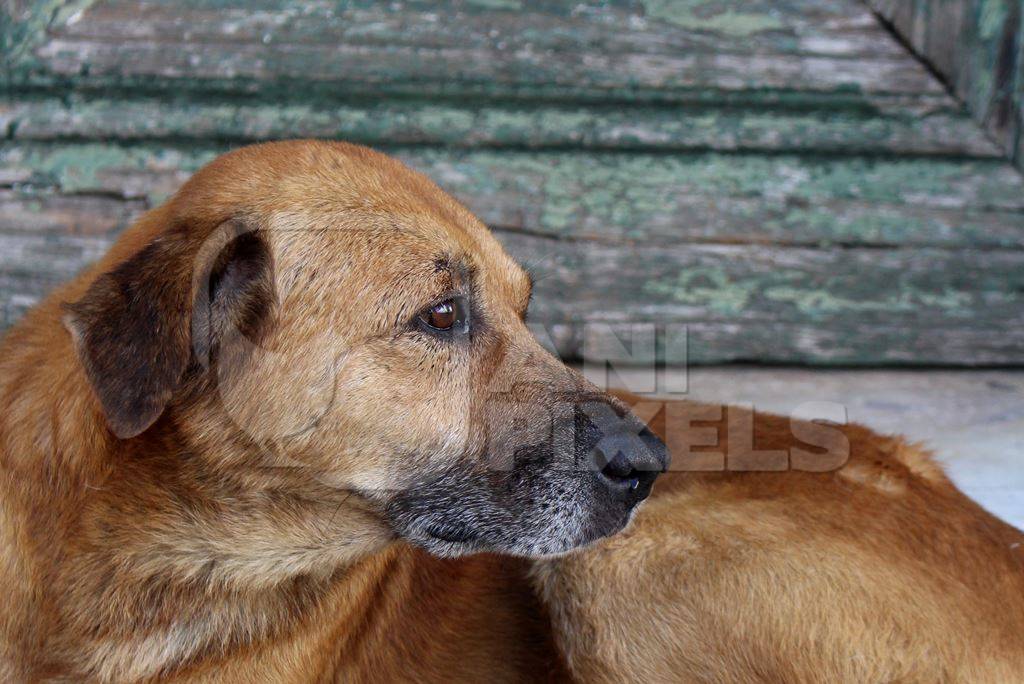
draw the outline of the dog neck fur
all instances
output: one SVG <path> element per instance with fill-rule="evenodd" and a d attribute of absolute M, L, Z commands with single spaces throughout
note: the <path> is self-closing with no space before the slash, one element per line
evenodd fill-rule
<path fill-rule="evenodd" d="M 389 545 L 392 536 L 361 498 L 320 483 L 298 469 L 285 468 L 249 478 L 250 468 L 231 467 L 247 459 L 236 438 L 181 434 L 168 414 L 142 437 L 121 442 L 110 434 L 87 390 L 69 338 L 55 356 L 44 358 L 38 350 L 55 348 L 20 339 L 46 329 L 56 335 L 58 311 L 45 309 L 32 314 L 53 317 L 50 326 L 21 326 L 8 338 L 0 368 L 0 396 L 6 408 L 0 426 L 2 469 L 0 476 L 0 512 L 8 521 L 0 529 L 30 540 L 36 558 L 1 558 L 0 571 L 4 585 L 12 588 L 12 610 L 5 618 L 24 642 L 18 650 L 39 654 L 47 661 L 22 664 L 26 672 L 129 681 L 175 672 L 192 664 L 276 637 L 309 618 L 332 587 L 342 582 L 349 566 Z M 42 507 L 37 502 L 58 499 L 61 505 Z M 47 496 L 26 496 L 28 491 L 45 491 Z M 209 428 L 205 435 L 232 433 Z M 210 475 L 214 455 L 219 470 Z M 41 406 L 38 397 L 53 397 Z"/>

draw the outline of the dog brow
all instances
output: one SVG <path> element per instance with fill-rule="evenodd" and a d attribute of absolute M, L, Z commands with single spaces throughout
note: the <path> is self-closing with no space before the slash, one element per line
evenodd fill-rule
<path fill-rule="evenodd" d="M 451 277 L 453 281 L 460 281 L 472 287 L 473 283 L 475 282 L 477 270 L 475 266 L 466 262 L 462 259 L 448 254 L 441 254 L 434 258 L 433 263 L 436 271 L 441 272 L 447 272 Z"/>

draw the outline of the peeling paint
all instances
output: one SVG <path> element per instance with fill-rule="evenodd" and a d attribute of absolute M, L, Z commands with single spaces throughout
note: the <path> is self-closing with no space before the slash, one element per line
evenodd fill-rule
<path fill-rule="evenodd" d="M 867 11 L 831 4 L 693 0 L 531 4 L 516 0 L 474 0 L 448 5 L 416 1 L 384 6 L 364 2 L 316 3 L 283 0 L 241 15 L 219 0 L 151 3 L 133 28 L 144 40 L 117 35 L 116 14 L 132 4 L 89 12 L 89 3 L 44 1 L 25 23 L 0 27 L 0 39 L 9 50 L 4 76 L 17 76 L 23 96 L 0 106 L 0 120 L 10 139 L 0 145 L 0 207 L 9 223 L 0 278 L 0 308 L 6 316 L 82 265 L 138 211 L 169 196 L 191 172 L 226 148 L 255 140 L 302 136 L 355 139 L 393 152 L 449 189 L 498 230 L 513 254 L 538 270 L 536 321 L 558 328 L 559 348 L 578 354 L 580 326 L 594 320 L 688 325 L 693 361 L 761 360 L 827 363 L 1018 361 L 1024 358 L 1024 182 L 943 88 L 872 23 Z M 991 64 L 1013 7 L 1004 0 L 972 0 L 983 49 L 973 54 L 980 65 Z M 964 98 L 979 103 L 1003 86 L 982 73 Z M 131 61 L 120 56 L 118 41 L 134 41 Z"/>
<path fill-rule="evenodd" d="M 35 66 L 35 60 L 31 51 L 45 39 L 47 28 L 55 24 L 64 23 L 82 12 L 95 2 L 95 0 L 37 0 L 23 4 L 20 14 L 12 15 L 13 6 L 7 3 L 0 7 L 0 79 L 0 86 L 16 81 L 24 70 Z"/>
<path fill-rule="evenodd" d="M 892 289 L 882 289 L 879 293 L 872 285 L 869 296 L 864 293 L 855 298 L 838 294 L 828 289 L 813 289 L 789 287 L 771 287 L 764 291 L 765 297 L 771 300 L 793 304 L 799 311 L 810 316 L 832 315 L 845 312 L 868 312 L 897 313 L 914 311 L 923 306 L 946 310 L 955 314 L 971 304 L 973 298 L 967 293 L 944 288 L 937 292 L 931 292 L 912 287 L 900 289 L 898 284 L 892 284 Z"/>
<path fill-rule="evenodd" d="M 1000 37 L 1009 14 L 1009 8 L 1006 0 L 980 0 L 978 8 L 978 27 L 979 37 L 983 40 L 989 40 Z"/>
<path fill-rule="evenodd" d="M 731 8 L 723 9 L 722 2 L 709 2 L 705 0 L 642 0 L 646 16 L 665 21 L 686 29 L 701 31 L 713 31 L 735 36 L 749 36 L 756 33 L 784 28 L 785 24 L 774 14 L 766 12 L 751 13 L 735 11 Z"/>
<path fill-rule="evenodd" d="M 725 273 L 722 269 L 704 266 L 683 269 L 679 271 L 675 281 L 651 281 L 644 284 L 643 292 L 648 295 L 671 298 L 673 301 L 689 305 L 705 307 L 721 315 L 737 315 L 746 309 L 759 285 L 755 280 L 738 280 Z"/>
<path fill-rule="evenodd" d="M 465 0 L 470 4 L 488 9 L 509 10 L 519 10 L 523 9 L 522 0 Z"/>

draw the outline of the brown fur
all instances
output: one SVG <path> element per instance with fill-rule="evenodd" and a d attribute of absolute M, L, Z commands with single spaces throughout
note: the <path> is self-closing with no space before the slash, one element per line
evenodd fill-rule
<path fill-rule="evenodd" d="M 850 449 L 842 467 L 826 472 L 672 472 L 660 477 L 657 489 L 629 530 L 587 551 L 537 565 L 534 572 L 544 600 L 554 613 L 554 632 L 574 674 L 582 681 L 781 682 L 1014 682 L 1024 679 L 1024 534 L 992 517 L 955 488 L 925 450 L 896 438 L 883 437 L 860 425 L 820 428 L 844 437 Z M 712 433 L 701 438 L 694 454 L 725 453 L 730 463 L 750 460 L 750 444 L 731 445 L 728 423 L 754 423 L 753 445 L 759 453 L 809 447 L 793 436 L 809 425 L 772 415 L 752 415 L 745 408 L 668 404 L 653 420 L 657 433 L 669 437 L 691 426 L 664 422 L 673 407 L 720 418 L 699 422 Z M 815 449 L 820 459 L 831 460 L 826 449 Z"/>
<path fill-rule="evenodd" d="M 480 396 L 501 384 L 525 404 L 541 400 L 540 381 L 590 392 L 583 381 L 540 352 L 521 320 L 530 289 L 526 277 L 475 218 L 430 182 L 380 154 L 341 144 L 298 142 L 248 148 L 220 158 L 194 177 L 172 201 L 142 217 L 101 262 L 30 311 L 0 344 L 0 580 L 10 593 L 0 617 L 0 680 L 7 681 L 712 681 L 1015 681 L 1024 676 L 1024 535 L 994 519 L 958 492 L 922 450 L 857 426 L 829 428 L 727 410 L 735 420 L 704 418 L 700 440 L 681 414 L 703 408 L 681 403 L 637 406 L 687 467 L 715 467 L 717 451 L 730 472 L 668 473 L 628 531 L 577 553 L 537 562 L 488 553 L 442 560 L 397 538 L 371 491 L 395 489 L 424 469 L 421 451 L 446 460 L 483 438 Z M 395 316 L 413 316 L 418 295 L 462 273 L 428 267 L 438 250 L 470 260 L 493 330 L 488 351 L 459 373 L 387 331 Z M 738 472 L 761 458 L 736 442 L 750 423 L 757 449 L 790 449 L 785 472 Z M 196 276 L 213 272 L 225 296 L 216 299 Z M 838 434 L 850 457 L 832 462 Z M 172 315 L 183 308 L 193 311 L 191 322 Z"/>

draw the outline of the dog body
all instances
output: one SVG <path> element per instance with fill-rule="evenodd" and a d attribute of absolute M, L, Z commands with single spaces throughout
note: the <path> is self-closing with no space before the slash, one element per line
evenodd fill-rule
<path fill-rule="evenodd" d="M 542 597 L 551 610 L 560 649 L 581 681 L 780 682 L 1010 682 L 1024 681 L 1024 535 L 967 500 L 921 447 L 858 426 L 822 426 L 740 408 L 671 404 L 646 408 L 676 459 L 689 448 L 672 442 L 703 432 L 695 456 L 722 455 L 737 469 L 708 472 L 670 472 L 659 479 L 657 490 L 627 531 L 583 552 L 538 564 L 534 572 Z M 808 444 L 795 436 L 809 437 L 812 444 L 839 446 L 842 463 L 831 470 L 746 471 L 750 460 L 788 453 L 791 464 Z"/>
<path fill-rule="evenodd" d="M 757 447 L 797 453 L 798 472 L 671 472 L 625 534 L 599 541 L 624 529 L 667 461 L 664 446 L 626 406 L 638 400 L 608 396 L 544 352 L 524 325 L 530 280 L 470 213 L 422 177 L 383 156 L 355 146 L 307 141 L 251 147 L 223 156 L 196 175 L 171 201 L 140 219 L 96 266 L 56 292 L 6 335 L 0 353 L 0 579 L 9 590 L 9 610 L 0 616 L 0 677 L 6 681 L 630 681 L 821 681 L 1003 679 L 1024 673 L 1024 576 L 1020 533 L 998 522 L 960 494 L 923 452 L 856 427 L 831 428 L 848 446 L 849 458 L 827 470 L 816 467 L 831 454 L 809 424 L 746 416 Z M 679 403 L 639 411 L 663 438 L 693 434 L 674 412 Z M 743 462 L 726 419 L 704 423 L 732 464 Z"/>

